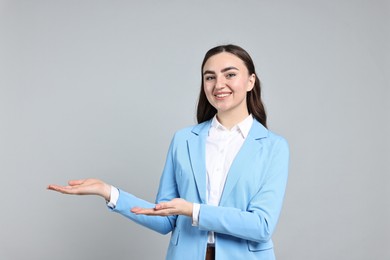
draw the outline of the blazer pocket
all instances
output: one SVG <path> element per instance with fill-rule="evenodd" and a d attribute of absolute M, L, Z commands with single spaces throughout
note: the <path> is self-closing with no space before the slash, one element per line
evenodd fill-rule
<path fill-rule="evenodd" d="M 176 246 L 178 243 L 180 231 L 179 229 L 175 228 L 172 233 L 171 237 L 170 242 L 172 245 Z"/>
<path fill-rule="evenodd" d="M 270 241 L 263 243 L 256 242 L 252 241 L 248 241 L 248 247 L 249 251 L 255 252 L 257 251 L 261 251 L 273 248 L 273 245 L 272 241 Z"/>

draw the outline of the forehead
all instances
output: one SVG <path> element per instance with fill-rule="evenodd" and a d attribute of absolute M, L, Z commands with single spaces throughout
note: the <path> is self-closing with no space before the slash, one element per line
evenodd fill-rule
<path fill-rule="evenodd" d="M 240 70 L 246 69 L 246 67 L 243 61 L 239 58 L 233 54 L 227 52 L 223 52 L 212 56 L 207 60 L 203 68 L 203 71 L 208 70 L 218 71 L 224 68 L 228 67 L 233 66 L 239 69 Z"/>

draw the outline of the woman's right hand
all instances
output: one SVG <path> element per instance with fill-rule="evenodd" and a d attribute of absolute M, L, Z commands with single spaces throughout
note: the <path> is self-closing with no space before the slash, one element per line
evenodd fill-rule
<path fill-rule="evenodd" d="M 82 195 L 95 195 L 102 196 L 106 201 L 110 200 L 111 189 L 110 185 L 98 179 L 84 179 L 80 180 L 73 180 L 69 181 L 67 186 L 63 186 L 52 184 L 48 185 L 47 189 L 63 193 L 63 194 Z"/>

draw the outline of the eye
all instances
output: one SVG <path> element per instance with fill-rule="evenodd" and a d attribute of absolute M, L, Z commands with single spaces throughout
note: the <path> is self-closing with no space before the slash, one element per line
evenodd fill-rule
<path fill-rule="evenodd" d="M 228 79 L 236 76 L 236 74 L 234 73 L 229 73 L 226 75 L 226 79 L 227 77 Z"/>
<path fill-rule="evenodd" d="M 210 81 L 215 79 L 215 76 L 206 76 L 205 79 L 205 81 Z"/>

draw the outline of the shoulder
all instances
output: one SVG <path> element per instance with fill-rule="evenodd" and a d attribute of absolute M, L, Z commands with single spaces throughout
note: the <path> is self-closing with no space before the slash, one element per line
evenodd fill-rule
<path fill-rule="evenodd" d="M 257 140 L 264 145 L 265 145 L 272 149 L 273 148 L 279 148 L 288 150 L 289 146 L 287 140 L 282 136 L 266 128 L 257 121 L 255 119 L 253 126 L 252 132 L 252 136 Z"/>
<path fill-rule="evenodd" d="M 190 126 L 180 129 L 175 132 L 171 141 L 170 148 L 171 151 L 180 151 L 184 152 L 187 148 L 187 145 L 188 141 L 193 140 L 200 137 L 202 138 L 206 136 L 208 132 L 209 126 L 209 122 L 205 122 L 200 124 Z"/>
<path fill-rule="evenodd" d="M 269 140 L 273 142 L 282 143 L 286 145 L 288 144 L 287 140 L 282 136 L 272 131 L 268 130 L 268 136 Z"/>
<path fill-rule="evenodd" d="M 290 151 L 289 145 L 287 141 L 284 137 L 269 130 L 268 131 L 268 138 L 264 138 L 266 139 L 264 141 L 269 150 L 270 154 L 271 155 L 280 157 L 281 156 L 288 159 L 290 153 L 289 149 Z"/>
<path fill-rule="evenodd" d="M 179 130 L 175 132 L 173 139 L 176 140 L 186 140 L 195 136 L 197 136 L 207 134 L 210 126 L 210 122 L 212 121 L 207 121 L 202 123 L 190 126 L 180 129 Z"/>

